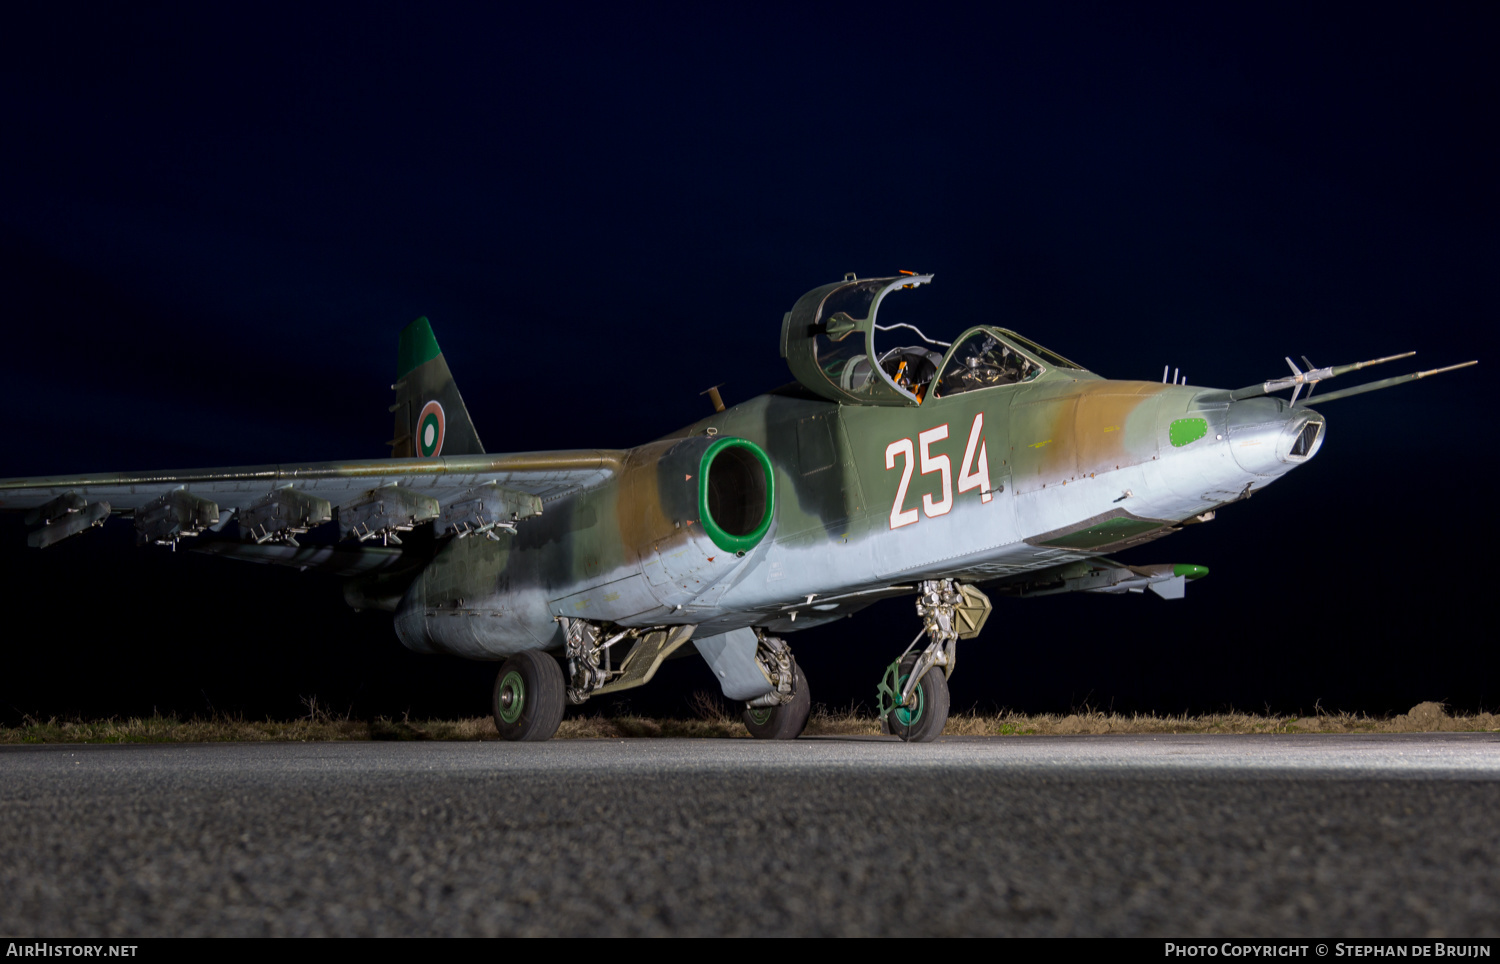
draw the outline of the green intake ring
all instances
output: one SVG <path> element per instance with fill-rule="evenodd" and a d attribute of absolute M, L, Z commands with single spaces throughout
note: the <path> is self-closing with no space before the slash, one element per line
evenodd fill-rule
<path fill-rule="evenodd" d="M 775 474 L 769 456 L 758 446 L 745 438 L 723 437 L 713 442 L 704 453 L 700 461 L 698 501 L 699 514 L 702 526 L 715 545 L 727 552 L 743 553 L 757 546 L 769 529 L 774 515 L 775 497 Z M 731 448 L 744 448 L 754 455 L 764 474 L 766 490 L 766 508 L 758 525 L 749 534 L 735 535 L 724 530 L 712 516 L 709 510 L 708 500 L 710 467 L 719 454 Z"/>

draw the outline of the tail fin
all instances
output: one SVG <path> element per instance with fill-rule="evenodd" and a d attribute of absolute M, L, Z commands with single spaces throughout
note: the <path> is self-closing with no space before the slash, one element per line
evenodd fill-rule
<path fill-rule="evenodd" d="M 426 316 L 420 317 L 401 331 L 398 360 L 398 380 L 393 387 L 397 393 L 396 404 L 389 409 L 395 414 L 394 438 L 386 444 L 391 445 L 393 458 L 483 454 L 484 450 Z"/>

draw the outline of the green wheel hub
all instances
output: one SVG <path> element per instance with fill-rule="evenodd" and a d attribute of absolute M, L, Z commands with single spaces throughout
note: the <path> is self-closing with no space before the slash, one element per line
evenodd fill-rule
<path fill-rule="evenodd" d="M 501 719 L 508 724 L 514 724 L 521 716 L 525 707 L 525 686 L 521 673 L 512 670 L 503 677 L 500 684 L 500 691 L 497 701 L 497 711 Z"/>
<path fill-rule="evenodd" d="M 922 718 L 925 702 L 922 685 L 915 688 L 913 694 L 917 700 L 914 708 L 901 705 L 895 709 L 895 716 L 902 726 L 909 726 L 917 722 Z M 900 676 L 896 690 L 898 694 L 903 688 L 910 674 Z"/>
<path fill-rule="evenodd" d="M 767 707 L 756 707 L 748 709 L 748 713 L 753 722 L 758 726 L 764 726 L 771 718 L 773 712 L 773 708 Z"/>

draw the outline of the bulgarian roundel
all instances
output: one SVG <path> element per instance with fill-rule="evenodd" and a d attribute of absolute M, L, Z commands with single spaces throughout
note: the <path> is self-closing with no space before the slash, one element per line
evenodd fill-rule
<path fill-rule="evenodd" d="M 416 450 L 420 457 L 429 458 L 438 456 L 442 449 L 445 432 L 445 417 L 443 409 L 438 401 L 432 400 L 425 405 L 417 419 L 416 436 Z"/>

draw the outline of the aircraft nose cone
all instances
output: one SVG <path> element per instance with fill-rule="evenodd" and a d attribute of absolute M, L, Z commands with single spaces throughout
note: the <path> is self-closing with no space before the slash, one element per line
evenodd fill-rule
<path fill-rule="evenodd" d="M 1237 464 L 1246 472 L 1262 476 L 1278 476 L 1315 455 L 1322 443 L 1324 423 L 1323 416 L 1309 409 L 1290 407 L 1283 399 L 1260 397 L 1231 402 L 1227 423 L 1230 451 Z"/>

